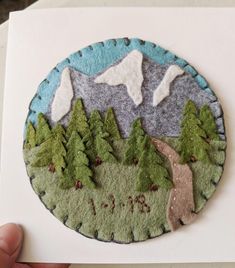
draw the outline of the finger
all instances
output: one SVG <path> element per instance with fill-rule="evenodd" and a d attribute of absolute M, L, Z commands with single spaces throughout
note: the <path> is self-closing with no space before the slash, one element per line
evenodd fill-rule
<path fill-rule="evenodd" d="M 12 268 L 31 268 L 29 265 L 25 264 L 15 263 Z"/>
<path fill-rule="evenodd" d="M 67 264 L 30 264 L 30 267 L 33 268 L 67 268 L 71 265 Z"/>
<path fill-rule="evenodd" d="M 29 265 L 31 264 L 25 264 L 18 263 L 14 264 L 12 268 L 67 268 L 70 266 L 67 264 L 68 265 L 64 264 L 33 264 Z"/>
<path fill-rule="evenodd" d="M 6 224 L 0 227 L 0 261 L 1 267 L 7 267 L 7 268 L 12 266 L 18 256 L 20 252 L 23 238 L 23 234 L 22 230 L 18 225 L 11 223 L 10 224 Z"/>

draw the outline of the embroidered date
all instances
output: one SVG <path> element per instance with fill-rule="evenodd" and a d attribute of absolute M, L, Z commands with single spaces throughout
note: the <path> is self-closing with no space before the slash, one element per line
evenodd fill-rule
<path fill-rule="evenodd" d="M 90 205 L 92 213 L 95 217 L 99 210 L 99 209 L 103 209 L 108 210 L 110 214 L 114 214 L 114 213 L 116 209 L 123 210 L 123 209 L 128 210 L 129 213 L 133 213 L 136 211 L 140 213 L 150 213 L 151 209 L 150 205 L 146 202 L 146 198 L 144 194 L 142 194 L 135 196 L 128 196 L 127 200 L 125 200 L 117 202 L 114 195 L 113 194 L 109 194 L 105 200 L 98 204 L 94 199 L 89 199 L 88 202 Z"/>

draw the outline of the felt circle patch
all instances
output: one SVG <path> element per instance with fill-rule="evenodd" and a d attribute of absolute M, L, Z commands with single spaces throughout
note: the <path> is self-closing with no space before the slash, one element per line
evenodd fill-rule
<path fill-rule="evenodd" d="M 175 230 L 181 226 L 190 223 L 194 220 L 213 194 L 222 175 L 225 160 L 226 140 L 222 108 L 216 96 L 203 76 L 184 60 L 155 44 L 138 39 L 123 38 L 97 43 L 83 49 L 71 55 L 56 66 L 39 86 L 36 94 L 31 101 L 26 121 L 23 151 L 27 172 L 34 191 L 48 210 L 66 226 L 85 236 L 103 241 L 111 241 L 121 243 L 128 243 L 147 240 Z"/>

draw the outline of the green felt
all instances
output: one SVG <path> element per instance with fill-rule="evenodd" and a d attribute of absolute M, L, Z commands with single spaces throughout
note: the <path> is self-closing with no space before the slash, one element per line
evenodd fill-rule
<path fill-rule="evenodd" d="M 162 188 L 169 189 L 173 186 L 170 180 L 168 180 L 169 176 L 167 170 L 164 166 L 164 165 L 163 161 L 161 157 L 157 152 L 155 147 L 151 142 L 151 141 L 150 137 L 146 135 L 143 142 L 143 151 L 142 151 L 138 165 L 137 184 L 136 189 L 141 192 L 145 192 L 150 190 L 150 186 L 153 184 L 158 186 Z"/>
<path fill-rule="evenodd" d="M 88 122 L 84 108 L 83 103 L 81 98 L 77 99 L 73 106 L 72 111 L 70 117 L 69 123 L 66 130 L 66 138 L 69 139 L 73 131 L 75 131 L 79 133 L 82 137 L 84 137 L 89 134 L 89 127 Z"/>
<path fill-rule="evenodd" d="M 62 188 L 69 188 L 74 186 L 76 181 L 80 181 L 83 185 L 89 188 L 95 188 L 95 184 L 92 180 L 93 173 L 91 169 L 89 167 L 89 160 L 86 155 L 85 152 L 85 147 L 83 142 L 81 138 L 77 132 L 73 131 L 66 145 L 67 152 L 66 157 L 66 161 L 67 165 L 64 171 L 64 175 L 61 179 L 61 184 Z"/>
<path fill-rule="evenodd" d="M 183 113 L 183 118 L 181 124 L 180 145 L 180 149 L 181 163 L 185 163 L 190 161 L 193 156 L 196 160 L 200 160 L 205 162 L 209 162 L 208 152 L 209 148 L 209 144 L 205 140 L 207 136 L 204 130 L 202 129 L 200 120 L 198 118 L 198 112 L 196 107 L 193 101 L 189 100 L 185 105 Z"/>
<path fill-rule="evenodd" d="M 49 125 L 44 115 L 45 114 L 39 113 L 38 116 L 38 121 L 36 129 L 36 144 L 39 145 L 40 145 L 46 140 L 50 137 L 51 133 Z"/>
<path fill-rule="evenodd" d="M 97 236 L 98 239 L 109 241 L 113 238 L 117 242 L 128 243 L 134 240 L 139 241 L 161 235 L 165 230 L 169 230 L 166 218 L 166 207 L 169 195 L 169 191 L 165 189 L 160 189 L 155 192 L 150 192 L 144 193 L 144 196 L 135 190 L 135 186 L 138 170 L 137 166 L 125 166 L 119 163 L 112 164 L 107 162 L 95 168 L 96 179 L 97 184 L 101 186 L 91 190 L 87 187 L 77 190 L 73 188 L 65 190 L 61 189 L 57 175 L 48 171 L 47 168 L 27 166 L 29 176 L 36 176 L 32 181 L 32 185 L 35 191 L 38 195 L 42 195 L 41 199 L 48 209 L 53 210 L 53 214 L 63 222 L 67 217 L 66 225 L 75 230 L 80 226 L 79 232 L 87 236 L 92 237 Z M 115 149 L 119 158 L 123 158 L 123 153 L 125 141 L 121 140 L 113 142 Z M 24 153 L 26 161 L 32 162 L 39 148 L 34 148 L 31 150 L 25 150 Z M 93 202 L 96 206 L 94 212 Z"/>
<path fill-rule="evenodd" d="M 123 163 L 129 165 L 133 165 L 131 164 L 136 163 L 139 161 L 143 148 L 143 143 L 145 135 L 145 132 L 142 127 L 141 120 L 142 119 L 138 118 L 132 124 L 131 132 L 127 140 L 127 143 L 124 155 L 124 158 Z"/>
<path fill-rule="evenodd" d="M 105 130 L 110 134 L 111 141 L 112 140 L 117 140 L 121 139 L 121 137 L 116 120 L 114 112 L 112 108 L 110 106 L 106 112 L 105 116 L 104 125 Z"/>
<path fill-rule="evenodd" d="M 219 136 L 217 132 L 217 128 L 216 124 L 215 119 L 209 106 L 208 105 L 204 105 L 200 110 L 199 118 L 201 122 L 202 125 L 201 126 L 204 130 L 206 133 L 207 137 L 211 140 L 219 140 Z"/>
<path fill-rule="evenodd" d="M 75 131 L 79 133 L 83 139 L 84 144 L 85 142 L 86 148 L 86 153 L 89 157 L 90 160 L 94 161 L 95 159 L 95 154 L 94 143 L 92 135 L 89 126 L 88 120 L 85 111 L 83 103 L 81 98 L 80 98 L 75 101 L 75 102 L 72 109 L 69 122 L 67 127 L 66 130 L 66 137 L 68 141 L 70 137 L 71 136 L 73 131 Z"/>
<path fill-rule="evenodd" d="M 34 127 L 32 123 L 30 121 L 27 126 L 26 135 L 24 146 L 24 148 L 30 149 L 35 147 L 36 145 L 36 132 Z"/>
<path fill-rule="evenodd" d="M 61 189 L 57 174 L 49 172 L 47 168 L 43 167 L 34 167 L 30 164 L 26 167 L 30 177 L 33 177 L 32 184 L 35 191 L 41 198 L 46 207 L 52 211 L 55 216 L 69 227 L 80 232 L 85 235 L 90 237 L 108 241 L 113 240 L 125 243 L 144 240 L 149 238 L 161 235 L 164 229 L 169 230 L 166 218 L 166 209 L 169 196 L 169 190 L 160 188 L 155 192 L 138 193 L 135 188 L 138 171 L 138 165 L 123 165 L 120 163 L 106 163 L 94 168 L 95 180 L 100 187 L 91 190 L 87 187 L 77 190 L 73 188 L 65 190 Z M 215 189 L 215 185 L 220 179 L 225 158 L 226 141 L 212 141 L 209 153 L 212 160 L 209 164 L 198 161 L 194 163 L 190 163 L 194 176 L 194 196 L 197 213 L 203 208 L 206 202 L 205 198 L 210 198 Z M 113 146 L 118 159 L 123 159 L 125 148 L 125 140 L 114 141 Z M 36 147 L 30 150 L 24 149 L 25 162 L 33 162 L 40 148 Z M 174 148 L 178 150 L 180 143 L 178 138 L 165 138 L 160 138 L 165 141 Z M 163 158 L 165 167 L 169 166 L 169 162 Z M 113 204 L 115 198 L 115 209 Z"/>
<path fill-rule="evenodd" d="M 104 124 L 102 120 L 101 116 L 98 110 L 94 110 L 93 112 L 92 110 L 89 120 L 90 130 L 92 131 L 93 135 L 97 135 L 101 133 L 104 133 L 105 132 L 104 128 Z M 109 136 L 108 133 L 106 133 L 104 134 L 108 137 Z"/>
<path fill-rule="evenodd" d="M 64 169 L 66 165 L 65 161 L 66 151 L 64 144 L 66 141 L 64 135 L 65 137 L 65 132 L 63 128 L 60 124 L 57 124 L 52 130 L 50 136 L 45 142 L 41 144 L 40 148 L 32 164 L 33 166 L 38 167 L 43 167 L 48 165 L 52 163 L 55 167 L 56 172 L 61 175 L 63 170 Z"/>
<path fill-rule="evenodd" d="M 95 162 L 96 156 L 96 151 L 94 143 L 94 139 L 92 134 L 91 131 L 89 131 L 86 136 L 84 136 L 82 140 L 85 145 L 86 149 L 86 155 L 87 155 L 89 159 L 92 163 Z"/>
<path fill-rule="evenodd" d="M 104 124 L 101 117 L 99 112 L 95 109 L 91 114 L 89 120 L 90 129 L 92 133 L 94 142 L 94 146 L 96 153 L 96 157 L 99 157 L 102 161 L 109 162 L 115 162 L 117 161 L 113 153 L 114 151 L 111 145 L 108 140 L 109 135 L 110 134 L 105 131 Z"/>

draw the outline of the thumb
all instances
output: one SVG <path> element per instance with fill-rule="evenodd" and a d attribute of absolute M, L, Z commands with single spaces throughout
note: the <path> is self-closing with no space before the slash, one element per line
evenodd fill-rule
<path fill-rule="evenodd" d="M 0 227 L 0 267 L 5 268 L 11 268 L 14 263 L 20 252 L 21 247 L 23 238 L 23 234 L 22 230 L 18 225 L 10 223 L 11 224 L 7 224 Z"/>

